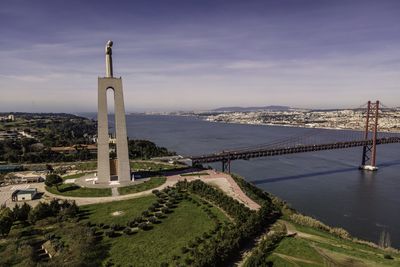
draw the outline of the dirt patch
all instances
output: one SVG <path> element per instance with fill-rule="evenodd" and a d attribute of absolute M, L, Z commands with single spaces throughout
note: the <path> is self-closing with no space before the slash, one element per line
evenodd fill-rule
<path fill-rule="evenodd" d="M 120 216 L 124 214 L 124 212 L 122 211 L 116 211 L 110 214 L 113 216 Z"/>

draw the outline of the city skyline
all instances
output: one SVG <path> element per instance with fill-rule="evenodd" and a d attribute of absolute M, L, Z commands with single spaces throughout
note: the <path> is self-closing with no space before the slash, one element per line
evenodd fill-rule
<path fill-rule="evenodd" d="M 381 99 L 387 106 L 398 106 L 400 77 L 399 18 L 400 4 L 396 1 L 310 1 L 256 1 L 249 3 L 234 1 L 158 1 L 150 3 L 143 1 L 120 1 L 115 5 L 105 1 L 56 3 L 52 1 L 43 1 L 39 4 L 28 1 L 16 1 L 4 3 L 0 12 L 1 49 L 0 74 L 1 88 L 0 111 L 86 112 L 96 110 L 97 96 L 97 76 L 104 76 L 103 43 L 110 38 L 115 41 L 114 57 L 115 75 L 123 77 L 127 112 L 145 111 L 204 110 L 227 106 L 251 106 L 284 105 L 301 108 L 339 108 L 356 107 L 369 100 Z"/>

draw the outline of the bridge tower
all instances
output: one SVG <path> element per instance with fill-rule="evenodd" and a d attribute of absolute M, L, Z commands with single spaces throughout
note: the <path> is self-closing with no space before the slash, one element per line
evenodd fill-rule
<path fill-rule="evenodd" d="M 369 141 L 363 147 L 362 162 L 360 168 L 364 170 L 375 171 L 379 168 L 376 167 L 376 151 L 377 137 L 378 129 L 379 107 L 380 103 L 378 100 L 374 103 L 368 100 L 366 116 L 366 121 L 364 139 L 365 141 Z M 372 135 L 370 138 L 370 133 L 372 130 Z M 372 141 L 371 139 L 372 136 Z"/>
<path fill-rule="evenodd" d="M 222 160 L 222 172 L 226 172 L 230 174 L 231 172 L 231 166 L 230 153 L 228 153 L 226 159 Z"/>

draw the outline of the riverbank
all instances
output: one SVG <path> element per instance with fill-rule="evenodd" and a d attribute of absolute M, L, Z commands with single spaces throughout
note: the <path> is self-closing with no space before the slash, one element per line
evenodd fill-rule
<path fill-rule="evenodd" d="M 236 182 L 253 200 L 260 203 L 269 199 L 279 207 L 282 215 L 280 219 L 273 225 L 261 236 L 257 236 L 251 246 L 241 251 L 241 257 L 235 262 L 234 266 L 253 267 L 263 266 L 266 264 L 281 266 L 350 266 L 354 267 L 363 266 L 400 266 L 400 251 L 390 247 L 383 248 L 371 242 L 352 237 L 345 229 L 337 228 L 328 226 L 310 217 L 302 215 L 290 207 L 283 201 L 259 189 L 238 176 L 233 176 Z"/>

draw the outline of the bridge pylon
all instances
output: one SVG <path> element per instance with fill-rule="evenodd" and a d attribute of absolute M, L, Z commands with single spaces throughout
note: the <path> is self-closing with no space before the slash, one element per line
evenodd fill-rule
<path fill-rule="evenodd" d="M 364 170 L 375 171 L 379 168 L 376 167 L 376 153 L 377 137 L 378 129 L 379 107 L 380 103 L 381 102 L 377 101 L 373 103 L 369 100 L 367 106 L 366 119 L 364 139 L 366 141 L 370 140 L 370 132 L 372 132 L 372 143 L 367 143 L 363 147 L 362 160 L 361 164 L 360 169 Z"/>
<path fill-rule="evenodd" d="M 226 172 L 230 174 L 231 170 L 231 164 L 230 155 L 228 152 L 227 157 L 227 158 L 223 160 L 222 161 L 222 172 Z"/>

